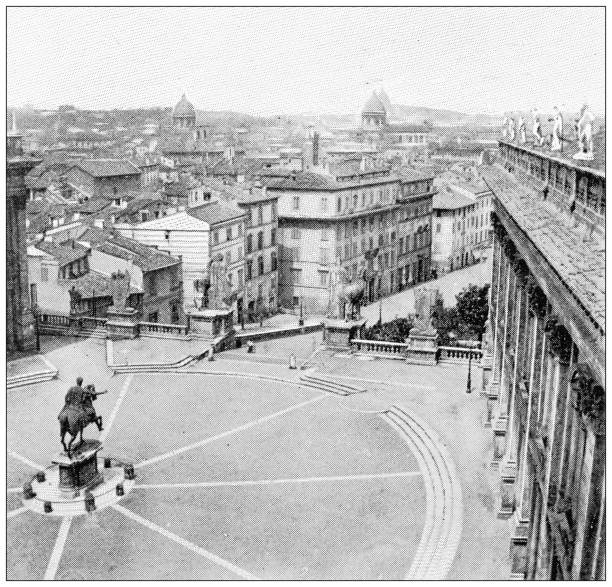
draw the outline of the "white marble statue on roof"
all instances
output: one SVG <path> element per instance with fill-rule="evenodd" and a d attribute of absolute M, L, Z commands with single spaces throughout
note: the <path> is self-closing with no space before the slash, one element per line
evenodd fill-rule
<path fill-rule="evenodd" d="M 522 115 L 520 115 L 518 121 L 518 127 L 519 143 L 521 144 L 525 144 L 526 142 L 526 124 L 524 119 Z"/>
<path fill-rule="evenodd" d="M 562 151 L 563 131 L 563 118 L 559 109 L 556 105 L 553 110 L 554 114 L 552 119 L 553 123 L 553 127 L 551 143 L 551 151 Z"/>
<path fill-rule="evenodd" d="M 542 146 L 544 138 L 542 134 L 542 130 L 540 116 L 539 112 L 537 108 L 533 108 L 532 113 L 533 124 L 532 129 L 533 134 L 535 138 L 535 145 Z"/>
<path fill-rule="evenodd" d="M 505 138 L 509 138 L 509 128 L 510 120 L 511 120 L 508 116 L 504 116 L 502 126 L 502 137 Z"/>
<path fill-rule="evenodd" d="M 580 112 L 580 118 L 578 122 L 578 142 L 579 150 L 573 157 L 574 159 L 581 160 L 591 160 L 594 158 L 593 149 L 593 125 L 594 117 L 587 104 L 584 104 Z"/>
<path fill-rule="evenodd" d="M 515 140 L 516 133 L 515 128 L 515 122 L 512 116 L 511 116 L 507 118 L 508 122 L 508 138 L 511 142 Z"/>

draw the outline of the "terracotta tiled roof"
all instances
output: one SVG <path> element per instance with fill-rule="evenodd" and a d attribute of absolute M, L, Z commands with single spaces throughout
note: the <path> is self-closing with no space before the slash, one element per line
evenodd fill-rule
<path fill-rule="evenodd" d="M 135 165 L 128 160 L 114 159 L 84 159 L 75 165 L 93 177 L 105 177 L 131 175 L 139 175 L 141 172 Z"/>
<path fill-rule="evenodd" d="M 211 225 L 242 217 L 245 213 L 237 207 L 231 206 L 226 204 L 222 204 L 218 202 L 212 202 L 194 208 L 190 208 L 186 211 L 189 216 L 204 221 Z"/>
<path fill-rule="evenodd" d="M 179 264 L 180 260 L 170 255 L 131 239 L 117 235 L 113 235 L 110 239 L 103 242 L 94 248 L 100 252 L 126 260 L 130 260 L 138 267 L 145 271 L 152 271 Z"/>
<path fill-rule="evenodd" d="M 34 246 L 57 259 L 61 267 L 62 266 L 68 264 L 76 260 L 86 257 L 88 253 L 88 250 L 80 245 L 77 245 L 73 248 L 56 244 L 51 242 L 41 241 Z"/>
<path fill-rule="evenodd" d="M 89 271 L 88 273 L 75 279 L 58 280 L 58 283 L 68 290 L 74 288 L 83 298 L 102 297 L 112 296 L 111 278 L 95 271 Z M 142 290 L 130 284 L 129 293 L 143 293 Z"/>

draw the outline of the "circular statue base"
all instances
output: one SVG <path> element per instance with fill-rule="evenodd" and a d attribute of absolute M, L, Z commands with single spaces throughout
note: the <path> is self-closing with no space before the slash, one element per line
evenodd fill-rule
<path fill-rule="evenodd" d="M 68 516 L 81 515 L 95 511 L 116 503 L 134 487 L 135 482 L 133 472 L 133 467 L 109 458 L 101 458 L 94 454 L 96 473 L 88 482 L 80 486 L 67 487 L 65 475 L 62 469 L 65 465 L 56 462 L 45 470 L 36 474 L 30 482 L 25 484 L 22 500 L 24 506 L 37 513 L 52 516 Z"/>

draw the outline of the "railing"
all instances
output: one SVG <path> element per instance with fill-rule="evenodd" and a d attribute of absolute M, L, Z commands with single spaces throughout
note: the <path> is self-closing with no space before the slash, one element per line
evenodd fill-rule
<path fill-rule="evenodd" d="M 64 327 L 68 328 L 71 324 L 71 317 L 66 315 L 44 314 L 39 314 L 39 323 L 41 326 L 58 327 Z"/>
<path fill-rule="evenodd" d="M 444 362 L 463 363 L 468 362 L 471 357 L 471 361 L 480 361 L 482 354 L 482 350 L 476 348 L 472 349 L 460 347 L 439 346 L 439 361 Z"/>
<path fill-rule="evenodd" d="M 352 339 L 351 342 L 351 348 L 358 352 L 383 355 L 395 358 L 403 358 L 405 355 L 408 347 L 408 343 L 392 342 L 357 339 Z"/>
<path fill-rule="evenodd" d="M 154 334 L 163 334 L 179 336 L 183 336 L 187 334 L 187 326 L 180 324 L 170 324 L 151 322 L 139 322 L 139 330 L 141 335 Z"/>
<path fill-rule="evenodd" d="M 107 318 L 92 317 L 84 316 L 77 319 L 81 328 L 89 329 L 102 328 L 106 328 Z M 74 321 L 74 317 L 70 320 Z"/>

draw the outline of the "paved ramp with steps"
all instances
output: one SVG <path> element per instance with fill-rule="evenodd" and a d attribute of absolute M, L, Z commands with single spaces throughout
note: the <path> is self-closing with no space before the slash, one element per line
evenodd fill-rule
<path fill-rule="evenodd" d="M 302 385 L 343 396 L 361 393 L 365 393 L 366 390 L 362 388 L 358 388 L 335 380 L 310 373 L 305 373 L 300 376 L 299 380 Z"/>
<path fill-rule="evenodd" d="M 10 362 L 7 367 L 7 377 L 6 381 L 7 389 L 17 388 L 18 387 L 40 383 L 51 380 L 57 376 L 59 372 L 57 368 L 53 365 L 42 355 L 36 355 Z"/>

